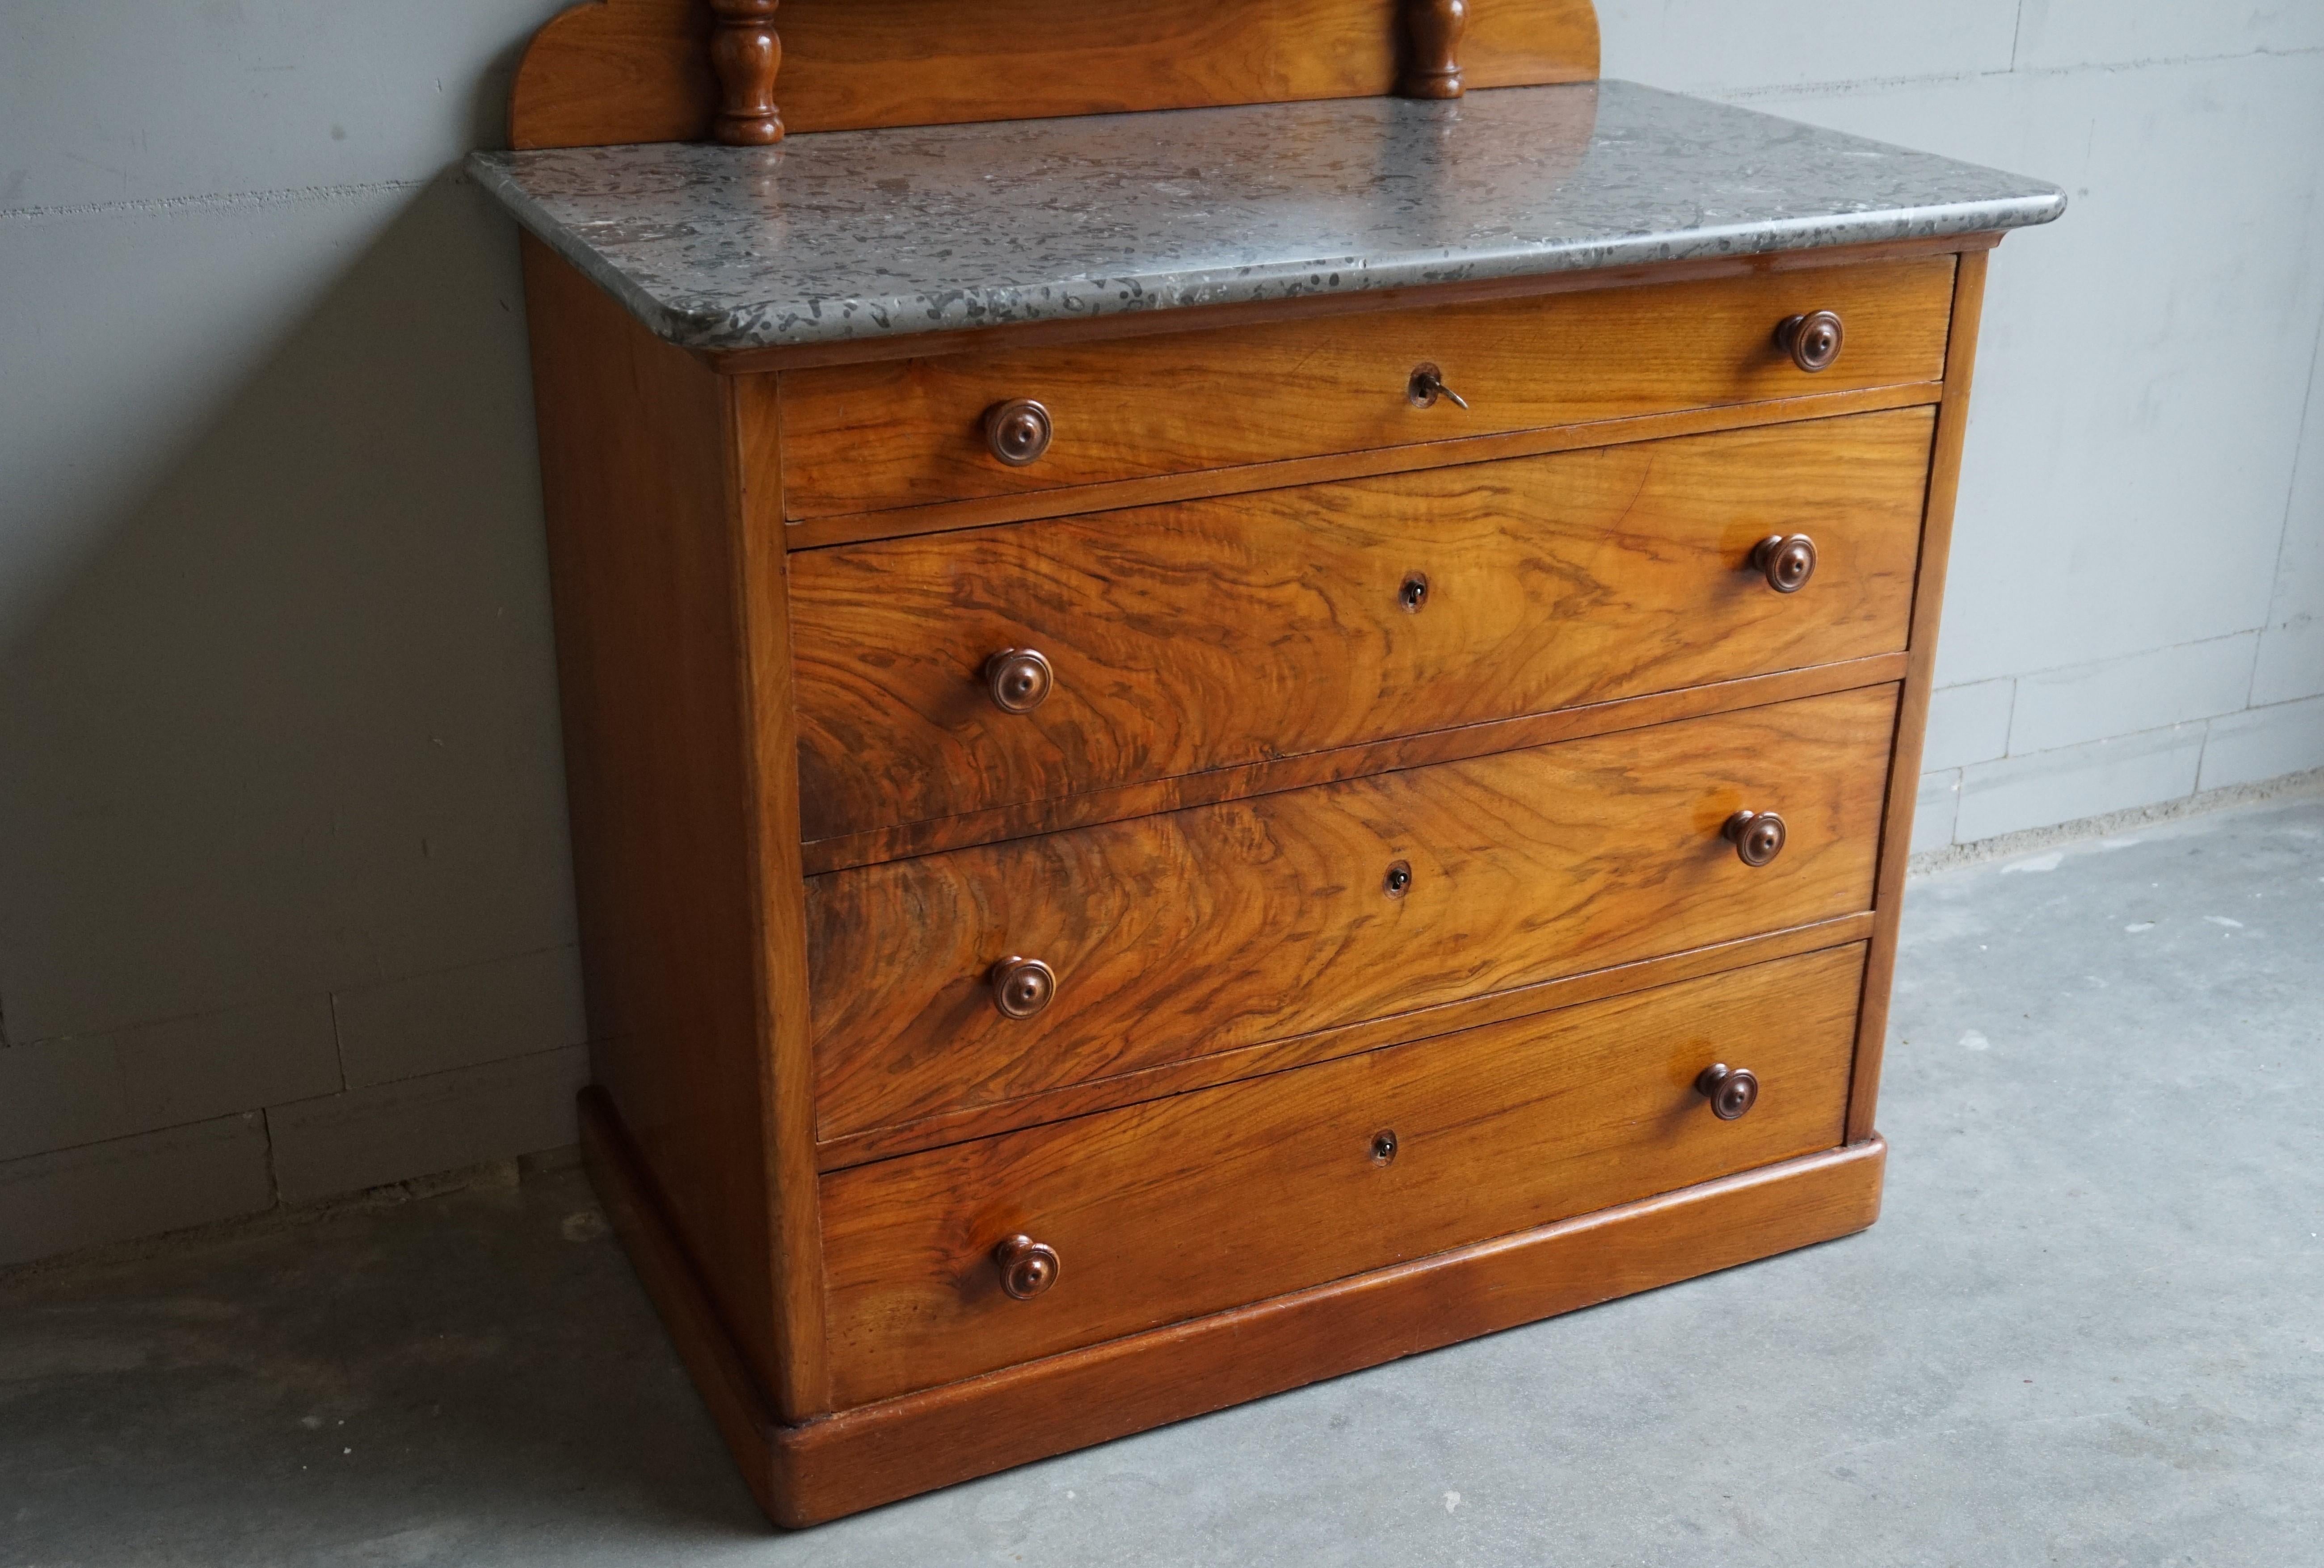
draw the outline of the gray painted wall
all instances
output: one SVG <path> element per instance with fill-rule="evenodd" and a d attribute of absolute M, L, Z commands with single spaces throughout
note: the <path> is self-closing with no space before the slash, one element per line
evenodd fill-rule
<path fill-rule="evenodd" d="M 245 1213 L 570 1141 L 572 1092 L 586 1074 L 530 407 L 512 232 L 454 171 L 461 152 L 493 141 L 516 50 L 558 0 L 370 6 L 299 0 L 169 0 L 132 8 L 0 0 L 0 1261 Z M 1995 258 L 1923 812 L 1923 845 L 1981 837 L 2324 764 L 2324 387 L 2314 391 L 2324 300 L 2324 0 L 2229 6 L 2171 0 L 1603 0 L 1607 70 L 2056 179 L 2076 199 L 2063 224 L 2011 240 Z"/>

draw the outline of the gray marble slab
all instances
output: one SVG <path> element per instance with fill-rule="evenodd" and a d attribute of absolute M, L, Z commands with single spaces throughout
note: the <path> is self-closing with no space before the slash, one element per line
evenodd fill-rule
<path fill-rule="evenodd" d="M 1452 104 L 1377 98 L 795 136 L 770 150 L 680 143 L 473 154 L 470 171 L 534 233 L 608 289 L 661 337 L 700 350 L 736 350 L 1896 239 L 1996 230 L 2050 221 L 2064 210 L 2064 193 L 2048 183 L 1625 82 L 1479 90 Z"/>

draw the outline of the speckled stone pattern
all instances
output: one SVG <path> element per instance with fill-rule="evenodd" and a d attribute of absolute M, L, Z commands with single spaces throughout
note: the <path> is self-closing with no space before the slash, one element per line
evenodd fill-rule
<path fill-rule="evenodd" d="M 1994 230 L 2046 222 L 2063 212 L 2064 194 L 2050 184 L 1628 82 L 1480 90 L 1450 104 L 1376 98 L 796 136 L 768 150 L 677 143 L 474 154 L 469 168 L 530 229 L 613 292 L 660 337 L 697 350 L 742 350 L 1073 318 Z"/>

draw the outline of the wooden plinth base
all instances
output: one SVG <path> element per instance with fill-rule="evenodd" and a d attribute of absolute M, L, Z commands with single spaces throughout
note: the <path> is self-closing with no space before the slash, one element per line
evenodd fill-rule
<path fill-rule="evenodd" d="M 962 1480 L 1397 1359 L 1866 1229 L 1878 1213 L 1886 1145 L 1876 1135 L 1867 1141 L 936 1388 L 792 1425 L 777 1421 L 675 1240 L 606 1096 L 593 1088 L 581 1095 L 582 1141 L 588 1169 L 608 1213 L 755 1497 L 778 1524 L 802 1527 Z"/>

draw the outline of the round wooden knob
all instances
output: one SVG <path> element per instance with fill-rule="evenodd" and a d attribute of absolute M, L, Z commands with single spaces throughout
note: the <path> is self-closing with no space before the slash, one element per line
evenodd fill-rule
<path fill-rule="evenodd" d="M 993 1255 L 1004 1293 L 1018 1300 L 1028 1300 L 1047 1291 L 1056 1283 L 1061 1270 L 1061 1261 L 1055 1249 L 1019 1232 L 1006 1239 L 996 1246 Z"/>
<path fill-rule="evenodd" d="M 1729 1067 L 1723 1064 L 1715 1064 L 1703 1070 L 1695 1082 L 1695 1090 L 1708 1100 L 1713 1114 L 1721 1121 L 1734 1121 L 1745 1115 L 1755 1104 L 1760 1090 L 1757 1075 L 1748 1069 Z"/>
<path fill-rule="evenodd" d="M 1007 649 L 995 653 L 987 659 L 982 672 L 992 702 L 1004 712 L 1020 715 L 1035 710 L 1048 697 L 1056 683 L 1053 668 L 1043 653 L 1032 649 Z"/>
<path fill-rule="evenodd" d="M 1013 955 L 998 962 L 990 972 L 989 980 L 998 1010 L 1010 1019 L 1028 1019 L 1044 1010 L 1055 997 L 1057 982 L 1054 970 L 1043 961 Z"/>
<path fill-rule="evenodd" d="M 1795 593 L 1812 578 L 1819 558 L 1813 540 L 1803 534 L 1769 536 L 1756 545 L 1750 565 L 1762 573 L 1768 586 L 1780 594 Z"/>
<path fill-rule="evenodd" d="M 1022 466 L 1038 460 L 1050 447 L 1054 430 L 1050 412 L 1038 401 L 1019 398 L 994 404 L 983 416 L 986 443 L 995 457 L 1010 466 Z"/>
<path fill-rule="evenodd" d="M 1768 864 L 1781 853 L 1787 840 L 1787 829 L 1783 818 L 1775 813 L 1739 810 L 1727 820 L 1722 830 L 1724 836 L 1735 844 L 1738 857 L 1748 866 L 1759 867 Z"/>
<path fill-rule="evenodd" d="M 1831 310 L 1821 310 L 1787 318 L 1777 326 L 1776 341 L 1801 371 L 1813 373 L 1826 370 L 1837 360 L 1844 342 L 1844 328 L 1840 318 Z"/>

